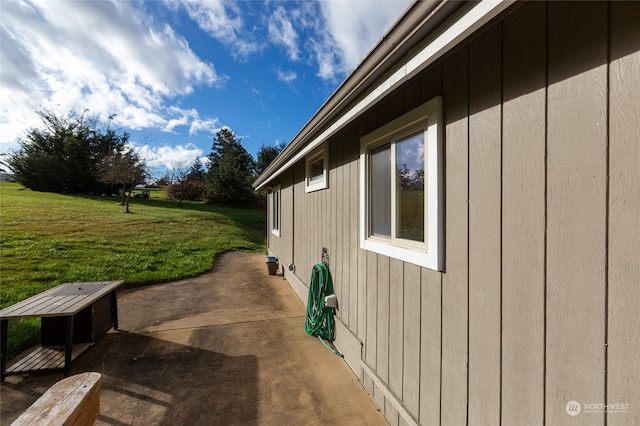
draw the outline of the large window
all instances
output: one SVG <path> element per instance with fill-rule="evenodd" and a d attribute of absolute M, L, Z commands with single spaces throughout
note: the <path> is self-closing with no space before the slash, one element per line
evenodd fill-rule
<path fill-rule="evenodd" d="M 281 216 L 281 187 L 277 187 L 272 189 L 271 196 L 271 233 L 279 237 L 280 236 Z"/>
<path fill-rule="evenodd" d="M 442 221 L 442 159 L 441 98 L 435 98 L 364 137 L 361 142 L 361 231 L 361 245 L 364 249 L 437 270 L 443 270 L 442 247 L 443 228 Z"/>

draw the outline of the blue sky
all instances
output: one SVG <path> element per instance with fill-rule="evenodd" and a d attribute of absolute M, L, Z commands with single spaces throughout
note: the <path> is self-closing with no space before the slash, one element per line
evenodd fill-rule
<path fill-rule="evenodd" d="M 87 109 L 104 120 L 116 113 L 111 124 L 130 133 L 135 147 L 146 159 L 149 165 L 170 167 L 187 164 L 210 153 L 213 135 L 223 126 L 230 127 L 242 140 L 244 146 L 254 157 L 261 144 L 288 143 L 410 4 L 409 0 L 255 1 L 168 0 L 142 1 L 63 1 L 53 0 L 23 1 L 1 0 L 0 8 L 0 154 L 16 149 L 16 142 L 28 128 L 41 125 L 36 110 L 53 109 L 62 114 Z"/>

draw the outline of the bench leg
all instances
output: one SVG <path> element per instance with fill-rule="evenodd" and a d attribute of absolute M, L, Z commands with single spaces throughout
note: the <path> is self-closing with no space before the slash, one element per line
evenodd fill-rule
<path fill-rule="evenodd" d="M 72 357 L 73 343 L 73 335 L 74 315 L 67 316 L 66 333 L 65 361 L 64 368 L 64 375 L 67 376 L 70 374 Z"/>
<path fill-rule="evenodd" d="M 0 325 L 0 352 L 1 350 L 0 357 L 1 355 L 0 362 L 0 381 L 4 382 L 5 376 L 6 367 L 7 359 L 7 347 L 8 325 L 8 320 L 1 320 Z"/>
<path fill-rule="evenodd" d="M 118 319 L 117 299 L 117 295 L 115 290 L 114 289 L 111 293 L 111 305 L 112 323 L 114 330 L 119 330 Z"/>

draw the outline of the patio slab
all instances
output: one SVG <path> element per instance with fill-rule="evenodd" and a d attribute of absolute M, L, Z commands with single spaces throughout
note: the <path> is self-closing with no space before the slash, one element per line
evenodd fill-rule
<path fill-rule="evenodd" d="M 345 361 L 327 350 L 317 338 L 307 335 L 304 330 L 304 307 L 282 276 L 268 276 L 264 255 L 233 252 L 218 256 L 213 272 L 191 279 L 118 292 L 120 331 L 110 333 L 74 362 L 71 374 L 89 371 L 102 372 L 101 413 L 96 425 L 321 425 L 388 425 Z M 54 383 L 62 378 L 60 372 L 7 377 L 0 389 L 0 424 L 10 424 Z"/>

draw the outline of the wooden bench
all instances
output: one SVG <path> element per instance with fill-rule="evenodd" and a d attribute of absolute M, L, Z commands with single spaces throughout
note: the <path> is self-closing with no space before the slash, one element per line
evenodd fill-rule
<path fill-rule="evenodd" d="M 32 426 L 36 425 L 49 426 L 76 426 L 93 425 L 100 413 L 100 390 L 102 382 L 101 374 L 96 372 L 89 372 L 68 377 L 56 383 L 50 388 L 13 423 L 12 426 Z"/>

